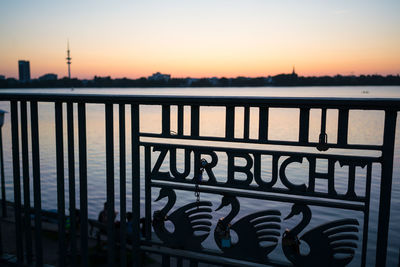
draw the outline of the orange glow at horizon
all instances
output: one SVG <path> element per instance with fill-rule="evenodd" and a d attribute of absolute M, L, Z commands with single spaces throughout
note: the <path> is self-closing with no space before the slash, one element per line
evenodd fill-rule
<path fill-rule="evenodd" d="M 72 61 L 72 77 L 91 79 L 95 76 L 110 76 L 114 78 L 135 78 L 146 77 L 157 71 L 170 74 L 177 78 L 191 77 L 195 78 L 208 77 L 232 77 L 243 76 L 250 77 L 271 76 L 283 73 L 291 73 L 293 65 L 300 76 L 345 75 L 377 74 L 386 75 L 400 73 L 400 56 L 392 56 L 381 53 L 368 54 L 356 53 L 349 51 L 332 51 L 332 52 L 304 50 L 298 55 L 291 53 L 280 54 L 272 51 L 261 53 L 257 49 L 254 53 L 247 51 L 243 52 L 231 50 L 227 52 L 209 49 L 209 51 L 189 51 L 179 54 L 175 51 L 164 51 L 152 54 L 151 50 L 145 53 L 143 49 L 141 54 L 132 52 L 128 57 L 123 51 L 119 54 L 106 52 L 80 51 L 75 47 L 71 48 Z M 67 76 L 67 67 L 63 50 L 57 54 L 35 53 L 30 56 L 15 58 L 5 58 L 0 67 L 0 73 L 9 77 L 17 77 L 17 61 L 22 58 L 30 61 L 32 78 L 36 78 L 46 73 L 55 73 L 62 77 Z M 167 55 L 161 57 L 162 52 Z M 99 58 L 98 54 L 104 55 Z"/>
<path fill-rule="evenodd" d="M 90 3 L 57 4 L 44 0 L 27 4 L 23 6 L 13 2 L 6 4 L 0 12 L 0 31 L 2 38 L 0 45 L 0 74 L 9 77 L 18 77 L 18 60 L 30 60 L 31 77 L 36 78 L 47 73 L 56 73 L 60 78 L 67 76 L 66 51 L 66 42 L 69 37 L 72 58 L 71 71 L 72 77 L 91 80 L 95 75 L 116 78 L 135 78 L 146 77 L 158 71 L 178 78 L 191 77 L 235 77 L 239 76 L 256 77 L 290 73 L 294 65 L 297 73 L 302 76 L 381 74 L 400 74 L 400 26 L 400 18 L 395 11 L 400 2 L 392 0 L 383 0 L 384 4 L 368 3 L 358 0 L 322 4 L 315 0 L 301 4 L 296 1 L 290 1 L 291 9 L 282 4 L 254 0 L 244 3 L 239 1 L 217 2 L 206 0 L 202 3 L 190 3 L 172 0 L 167 3 L 154 0 L 144 3 L 128 3 L 122 1 L 112 4 L 101 1 L 94 6 Z"/>

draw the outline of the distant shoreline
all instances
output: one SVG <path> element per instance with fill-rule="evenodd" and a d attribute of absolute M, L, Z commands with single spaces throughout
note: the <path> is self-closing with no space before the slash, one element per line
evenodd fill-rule
<path fill-rule="evenodd" d="M 386 75 L 388 76 L 374 75 L 346 76 L 338 75 L 334 76 L 304 77 L 293 74 L 282 74 L 274 76 L 250 78 L 246 77 L 226 78 L 166 78 L 155 79 L 145 78 L 134 79 L 122 78 L 113 79 L 110 77 L 99 77 L 95 76 L 93 80 L 79 79 L 74 78 L 70 79 L 66 78 L 50 80 L 36 79 L 25 82 L 21 82 L 13 78 L 3 79 L 0 80 L 0 88 L 8 89 L 15 88 L 28 88 L 32 89 L 37 88 L 171 88 L 216 87 L 293 87 L 316 86 L 400 86 L 400 75 Z"/>
<path fill-rule="evenodd" d="M 20 90 L 31 89 L 55 89 L 53 90 L 62 89 L 106 89 L 106 88 L 126 90 L 135 88 L 140 89 L 151 89 L 155 88 L 160 89 L 165 89 L 178 88 L 182 89 L 205 88 L 246 88 L 250 87 L 255 88 L 284 88 L 291 87 L 293 88 L 316 87 L 364 87 L 383 86 L 392 87 L 400 86 L 400 84 L 393 84 L 389 85 L 385 84 L 379 85 L 378 83 L 373 85 L 290 85 L 280 86 L 276 85 L 268 86 L 213 86 L 206 87 L 206 86 L 201 87 L 187 86 L 149 86 L 145 87 L 135 86 L 130 87 L 128 86 L 123 87 L 117 86 L 102 87 L 96 86 L 75 87 L 71 86 L 57 87 L 12 87 L 4 88 L 0 87 L 0 91 L 10 89 Z"/>

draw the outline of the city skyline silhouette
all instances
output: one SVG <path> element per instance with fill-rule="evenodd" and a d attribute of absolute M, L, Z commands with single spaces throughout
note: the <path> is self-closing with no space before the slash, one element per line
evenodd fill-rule
<path fill-rule="evenodd" d="M 31 78 L 37 78 L 46 73 L 53 73 L 63 78 L 68 75 L 65 63 L 67 38 L 74 58 L 72 78 L 90 79 L 95 76 L 136 79 L 142 77 L 147 77 L 156 72 L 167 73 L 174 77 L 256 77 L 288 73 L 294 64 L 301 76 L 348 75 L 397 75 L 400 71 L 400 28 L 400 18 L 397 14 L 400 9 L 400 2 L 393 0 L 376 2 L 354 1 L 339 1 L 324 3 L 318 1 L 274 3 L 259 1 L 204 1 L 197 3 L 178 1 L 147 1 L 143 3 L 118 1 L 112 3 L 100 2 L 95 5 L 91 2 L 56 3 L 42 0 L 28 3 L 8 2 L 3 4 L 0 15 L 2 41 L 0 45 L 0 74 L 9 77 L 18 77 L 16 62 L 22 58 L 31 62 Z"/>

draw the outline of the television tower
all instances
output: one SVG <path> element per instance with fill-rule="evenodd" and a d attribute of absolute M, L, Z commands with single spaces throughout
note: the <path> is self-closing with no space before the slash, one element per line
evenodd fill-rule
<path fill-rule="evenodd" d="M 68 39 L 67 44 L 67 59 L 66 57 L 68 68 L 68 78 L 71 79 L 71 73 L 70 69 L 71 61 L 72 58 L 70 56 L 69 41 Z"/>

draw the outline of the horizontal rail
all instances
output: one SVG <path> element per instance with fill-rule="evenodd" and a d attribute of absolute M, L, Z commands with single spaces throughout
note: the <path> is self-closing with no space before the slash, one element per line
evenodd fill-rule
<path fill-rule="evenodd" d="M 162 181 L 155 181 L 151 182 L 152 187 L 168 188 L 187 191 L 192 191 L 199 190 L 199 192 L 207 193 L 220 194 L 234 194 L 240 197 L 250 197 L 255 199 L 266 200 L 281 202 L 294 203 L 292 202 L 304 203 L 312 205 L 352 210 L 359 211 L 364 211 L 366 207 L 363 203 L 357 203 L 335 202 L 317 199 L 313 198 L 314 199 L 307 199 L 301 196 L 287 196 L 283 197 L 283 195 L 288 195 L 287 193 L 277 194 L 266 192 L 249 192 L 244 190 L 240 191 L 236 191 L 230 190 L 233 188 L 219 188 L 212 186 L 202 185 L 201 188 L 195 189 L 195 187 L 190 185 L 182 184 L 171 183 Z"/>
<path fill-rule="evenodd" d="M 318 142 L 300 142 L 292 141 L 270 140 L 264 140 L 260 141 L 259 139 L 252 139 L 234 138 L 226 139 L 228 138 L 209 136 L 198 136 L 194 137 L 189 135 L 170 135 L 167 139 L 174 139 L 178 140 L 179 139 L 190 140 L 209 141 L 222 142 L 245 143 L 256 144 L 275 145 L 292 146 L 315 147 L 318 145 Z M 329 148 L 348 149 L 373 150 L 377 151 L 382 150 L 383 146 L 379 145 L 350 144 L 344 145 L 342 144 L 328 143 Z M 140 133 L 140 137 L 159 138 L 167 138 L 161 134 L 149 133 Z"/>
<path fill-rule="evenodd" d="M 301 107 L 306 106 L 312 108 L 344 108 L 346 107 L 354 109 L 373 110 L 384 110 L 388 109 L 395 110 L 400 110 L 400 99 L 374 98 L 336 98 L 314 97 L 270 97 L 214 96 L 176 96 L 154 95 L 123 95 L 103 94 L 99 95 L 93 94 L 73 94 L 27 93 L 0 93 L 0 101 L 11 101 L 32 100 L 46 102 L 53 102 L 58 101 L 84 103 L 119 103 L 142 104 L 154 105 L 158 104 L 181 105 L 179 104 L 190 105 L 222 106 L 225 105 L 250 106 L 267 105 L 270 107 Z"/>

